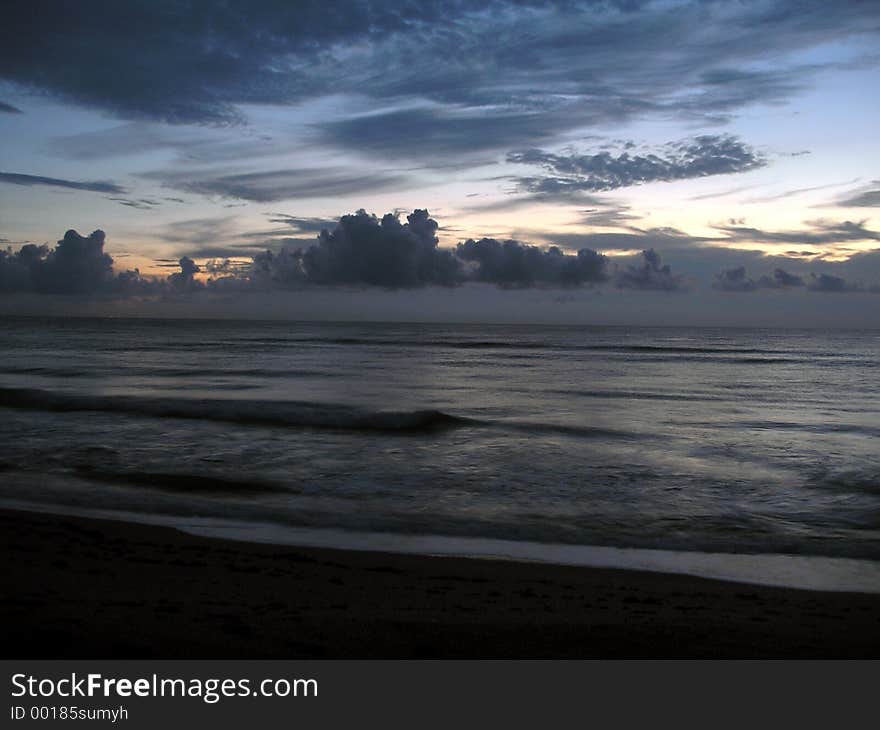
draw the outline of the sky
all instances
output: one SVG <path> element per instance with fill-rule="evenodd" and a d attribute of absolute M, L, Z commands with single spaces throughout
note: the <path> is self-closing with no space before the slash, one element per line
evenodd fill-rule
<path fill-rule="evenodd" d="M 12 0 L 3 4 L 0 51 L 0 305 L 1 313 L 634 324 L 699 324 L 861 327 L 880 326 L 880 98 L 880 3 L 765 0 L 736 2 L 402 1 L 125 2 Z"/>

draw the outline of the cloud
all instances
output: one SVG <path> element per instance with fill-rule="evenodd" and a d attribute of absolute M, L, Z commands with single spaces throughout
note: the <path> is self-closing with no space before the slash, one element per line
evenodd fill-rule
<path fill-rule="evenodd" d="M 0 294 L 29 293 L 75 296 L 88 299 L 96 298 L 107 299 L 168 296 L 184 294 L 205 287 L 193 277 L 201 268 L 185 255 L 178 261 L 181 271 L 164 278 L 143 278 L 137 269 L 114 272 L 112 257 L 104 251 L 105 233 L 99 229 L 84 237 L 74 230 L 68 230 L 54 248 L 44 245 L 25 244 L 18 251 L 0 250 Z"/>
<path fill-rule="evenodd" d="M 5 183 L 26 186 L 47 186 L 114 194 L 123 194 L 127 192 L 124 188 L 114 183 L 103 181 L 75 181 L 16 173 L 8 173 L 0 172 L 0 183 Z"/>
<path fill-rule="evenodd" d="M 179 260 L 180 271 L 172 274 L 167 277 L 167 283 L 173 291 L 179 293 L 191 291 L 195 289 L 201 288 L 205 285 L 195 279 L 195 274 L 201 270 L 199 266 L 188 256 L 183 256 Z"/>
<path fill-rule="evenodd" d="M 800 288 L 813 292 L 879 292 L 880 270 L 880 249 L 855 253 L 850 261 L 821 261 L 822 272 L 808 270 L 817 263 L 747 251 L 693 244 L 693 238 L 671 229 L 587 235 L 580 239 L 618 243 L 659 243 L 667 247 L 663 254 L 681 258 L 686 270 L 673 272 L 653 247 L 644 247 L 638 261 L 612 260 L 593 248 L 582 246 L 573 254 L 556 245 L 540 246 L 516 240 L 466 239 L 450 250 L 438 247 L 438 223 L 424 210 L 416 209 L 402 223 L 394 212 L 380 218 L 362 211 L 341 217 L 333 227 L 325 226 L 317 237 L 273 239 L 279 250 L 256 250 L 257 244 L 230 245 L 222 241 L 230 230 L 228 218 L 181 221 L 165 234 L 171 241 L 202 244 L 179 258 L 156 262 L 161 267 L 180 269 L 166 277 L 143 277 L 136 269 L 115 273 L 111 256 L 104 252 L 105 236 L 101 230 L 84 237 L 71 229 L 54 248 L 25 244 L 17 251 L 0 249 L 0 293 L 24 292 L 73 295 L 88 298 L 175 298 L 198 293 L 228 295 L 341 288 L 405 290 L 487 283 L 506 290 L 535 288 L 560 289 L 610 284 L 619 290 L 666 291 L 692 290 L 692 281 L 710 279 L 716 290 L 746 292 Z M 775 266 L 772 274 L 751 278 L 739 257 L 751 266 Z M 868 286 L 850 281 L 851 276 L 870 278 Z M 212 259 L 201 265 L 195 259 Z"/>
<path fill-rule="evenodd" d="M 574 287 L 606 281 L 606 257 L 590 249 L 581 249 L 575 254 L 567 254 L 555 246 L 545 249 L 513 240 L 501 241 L 494 239 L 484 238 L 479 240 L 470 239 L 457 245 L 456 252 L 458 258 L 473 265 L 468 277 L 474 281 L 492 283 L 504 288 L 524 288 L 537 286 L 560 287 Z"/>
<path fill-rule="evenodd" d="M 403 225 L 394 214 L 387 214 L 380 220 L 360 209 L 356 214 L 343 216 L 333 231 L 325 230 L 319 234 L 317 243 L 302 252 L 301 264 L 304 277 L 310 283 L 321 285 L 362 285 L 389 288 L 410 288 L 431 285 L 451 286 L 461 282 L 461 266 L 449 250 L 438 249 L 436 233 L 439 224 L 430 218 L 427 210 L 414 210 Z"/>
<path fill-rule="evenodd" d="M 804 281 L 802 277 L 789 273 L 782 269 L 778 268 L 774 270 L 772 278 L 768 277 L 762 277 L 759 281 L 759 285 L 765 288 L 788 288 L 804 286 Z"/>
<path fill-rule="evenodd" d="M 559 155 L 535 149 L 507 154 L 507 162 L 541 166 L 551 174 L 545 176 L 516 178 L 520 191 L 541 195 L 566 196 L 582 192 L 602 192 L 658 181 L 666 182 L 750 171 L 767 165 L 766 158 L 731 135 L 702 135 L 689 140 L 668 144 L 656 153 L 644 154 L 631 154 L 625 151 L 616 156 L 606 151 L 583 155 Z"/>
<path fill-rule="evenodd" d="M 843 198 L 834 201 L 833 205 L 839 207 L 880 207 L 880 188 L 874 188 L 872 187 L 855 193 Z M 874 180 L 871 185 L 880 185 L 880 180 Z"/>
<path fill-rule="evenodd" d="M 103 251 L 105 236 L 104 231 L 98 230 L 85 237 L 70 229 L 52 250 L 45 245 L 26 244 L 18 252 L 0 251 L 0 292 L 29 291 L 50 294 L 92 294 L 98 292 L 109 292 L 129 282 L 119 280 L 113 273 L 113 259 Z"/>
<path fill-rule="evenodd" d="M 642 252 L 643 262 L 639 265 L 629 265 L 615 272 L 614 283 L 617 288 L 626 289 L 649 290 L 676 291 L 686 288 L 686 283 L 683 276 L 677 274 L 673 274 L 669 265 L 663 265 L 659 254 L 653 249 L 649 249 Z"/>
<path fill-rule="evenodd" d="M 779 268 L 775 269 L 772 276 L 762 276 L 756 280 L 749 277 L 744 266 L 740 266 L 723 270 L 714 276 L 712 288 L 727 292 L 749 293 L 767 289 L 786 290 L 805 287 L 808 291 L 827 293 L 847 293 L 880 292 L 880 286 L 875 285 L 868 287 L 849 281 L 844 277 L 824 272 L 820 273 L 812 272 L 807 279 Z"/>
<path fill-rule="evenodd" d="M 812 230 L 802 231 L 771 231 L 738 225 L 716 226 L 716 229 L 726 233 L 728 242 L 785 243 L 803 245 L 825 245 L 846 242 L 875 241 L 880 240 L 880 232 L 866 228 L 866 220 L 856 222 L 848 221 L 838 221 L 818 220 L 808 222 Z"/>
<path fill-rule="evenodd" d="M 161 180 L 165 186 L 186 192 L 267 203 L 296 198 L 315 198 L 332 197 L 399 187 L 405 183 L 406 178 L 397 174 L 377 172 L 360 174 L 340 168 L 318 169 L 292 169 L 224 175 L 212 177 L 199 177 L 197 173 L 147 173 L 144 177 Z"/>
<path fill-rule="evenodd" d="M 749 292 L 757 290 L 758 286 L 752 279 L 748 277 L 744 266 L 740 266 L 735 268 L 725 270 L 716 275 L 715 279 L 712 283 L 712 287 L 721 291 L 744 292 Z"/>
<path fill-rule="evenodd" d="M 631 213 L 631 206 L 620 204 L 606 203 L 600 207 L 585 210 L 581 211 L 583 223 L 590 226 L 600 227 L 623 228 L 631 226 L 633 222 L 640 220 L 641 216 Z"/>
<path fill-rule="evenodd" d="M 160 202 L 148 199 L 133 199 L 125 198 L 109 197 L 106 199 L 116 202 L 124 206 L 142 210 L 151 210 L 160 205 Z"/>
<path fill-rule="evenodd" d="M 456 112 L 435 108 L 399 110 L 327 122 L 320 125 L 321 141 L 350 149 L 386 156 L 423 159 L 427 156 L 459 155 L 503 148 L 529 140 L 535 143 L 550 138 L 556 130 L 554 125 L 548 125 L 547 117 L 538 113 L 517 113 L 479 110 Z"/>
<path fill-rule="evenodd" d="M 288 225 L 298 232 L 309 233 L 319 233 L 323 230 L 333 228 L 338 223 L 338 219 L 311 217 L 302 217 L 279 213 L 274 213 L 269 218 L 269 222 L 284 223 Z"/>
<path fill-rule="evenodd" d="M 18 114 L 22 113 L 22 110 L 10 104 L 0 101 L 0 113 L 5 113 Z"/>
<path fill-rule="evenodd" d="M 575 287 L 603 282 L 607 279 L 606 257 L 586 248 L 574 254 L 566 254 L 556 247 L 543 248 L 512 240 L 500 241 L 493 239 L 465 240 L 452 250 L 438 248 L 436 233 L 439 227 L 426 210 L 415 210 L 402 225 L 394 214 L 387 214 L 380 219 L 361 210 L 352 215 L 343 216 L 333 228 L 324 227 L 314 244 L 300 247 L 286 246 L 276 252 L 268 251 L 255 255 L 248 276 L 248 285 L 257 289 L 333 286 L 378 287 L 388 289 L 415 288 L 429 286 L 455 286 L 470 282 L 490 283 L 502 288 Z M 233 282 L 227 281 L 223 285 L 229 288 Z"/>
<path fill-rule="evenodd" d="M 740 266 L 724 270 L 714 276 L 712 288 L 722 291 L 731 292 L 751 292 L 761 289 L 787 289 L 799 287 L 803 287 L 805 283 L 802 277 L 790 273 L 780 268 L 775 269 L 772 276 L 762 276 L 756 281 L 749 277 L 744 266 Z"/>
<path fill-rule="evenodd" d="M 840 293 L 856 291 L 863 289 L 858 285 L 847 282 L 844 278 L 824 273 L 819 274 L 811 274 L 811 279 L 807 286 L 809 290 L 814 291 L 828 293 Z"/>
<path fill-rule="evenodd" d="M 782 192 L 768 195 L 756 196 L 747 199 L 742 202 L 746 204 L 774 202 L 776 201 L 786 199 L 808 193 L 831 188 L 844 186 L 852 184 L 853 180 L 841 183 L 833 183 L 815 186 L 805 187 L 787 190 Z"/>
<path fill-rule="evenodd" d="M 522 136 L 514 146 L 532 143 L 537 124 L 516 121 L 533 112 L 547 130 L 565 131 L 601 122 L 622 122 L 647 113 L 698 121 L 723 121 L 750 103 L 780 103 L 805 86 L 824 64 L 803 65 L 793 59 L 830 42 L 869 41 L 876 35 L 878 10 L 874 2 L 829 3 L 780 0 L 751 3 L 704 3 L 697 0 L 669 3 L 494 0 L 372 2 L 363 0 L 285 2 L 281 0 L 254 0 L 246 9 L 235 3 L 191 0 L 183 13 L 173 0 L 134 4 L 91 1 L 63 4 L 49 0 L 7 1 L 0 39 L 0 77 L 26 90 L 35 90 L 128 119 L 149 119 L 175 123 L 229 124 L 241 121 L 243 104 L 293 104 L 334 93 L 359 95 L 384 107 L 420 101 L 462 111 L 468 118 L 491 109 L 490 122 L 471 137 L 427 116 L 406 118 L 400 143 L 378 131 L 370 137 L 380 149 L 397 154 L 421 139 L 430 147 L 432 130 L 441 131 L 439 146 L 490 144 L 489 126 L 504 136 L 507 116 Z M 773 68 L 756 68 L 755 61 L 766 57 L 768 47 L 774 51 Z M 330 128 L 339 140 L 357 142 L 347 127 Z"/>

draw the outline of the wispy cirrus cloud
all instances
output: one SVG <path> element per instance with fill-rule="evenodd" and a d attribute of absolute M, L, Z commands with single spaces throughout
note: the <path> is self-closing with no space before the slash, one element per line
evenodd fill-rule
<path fill-rule="evenodd" d="M 716 226 L 717 230 L 724 232 L 728 241 L 781 244 L 822 245 L 867 241 L 880 241 L 880 232 L 866 228 L 867 221 L 834 221 L 821 219 L 807 222 L 810 227 L 806 230 L 790 230 L 774 231 L 739 225 L 728 225 Z"/>
<path fill-rule="evenodd" d="M 870 207 L 880 207 L 880 180 L 873 180 L 870 186 L 833 201 L 832 205 L 836 207 L 855 207 L 859 208 Z"/>
<path fill-rule="evenodd" d="M 25 186 L 46 186 L 103 193 L 123 194 L 128 191 L 124 188 L 114 183 L 106 181 L 73 181 L 64 179 L 16 173 L 0 172 L 0 183 L 4 183 Z"/>
<path fill-rule="evenodd" d="M 168 171 L 145 173 L 143 177 L 160 181 L 166 187 L 190 193 L 266 203 L 296 198 L 324 198 L 401 187 L 407 182 L 408 178 L 400 174 L 385 172 L 367 172 L 359 173 L 350 169 L 332 168 L 299 168 L 215 175 L 201 171 L 186 172 Z"/>

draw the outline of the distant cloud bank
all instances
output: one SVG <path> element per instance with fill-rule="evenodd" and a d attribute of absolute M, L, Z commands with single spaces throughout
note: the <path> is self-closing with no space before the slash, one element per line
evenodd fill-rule
<path fill-rule="evenodd" d="M 211 260 L 203 268 L 189 254 L 178 258 L 179 270 L 165 277 L 143 276 L 137 269 L 115 272 L 112 257 L 104 251 L 105 233 L 99 229 L 85 237 L 70 229 L 51 250 L 47 245 L 26 244 L 17 249 L 0 250 L 0 294 L 21 292 L 106 298 L 182 296 L 205 290 L 223 293 L 338 287 L 402 290 L 434 286 L 455 287 L 470 283 L 490 284 L 503 289 L 566 289 L 607 285 L 623 290 L 678 292 L 693 289 L 695 281 L 663 263 L 655 248 L 644 248 L 637 260 L 619 265 L 599 251 L 584 247 L 570 253 L 557 246 L 542 247 L 517 240 L 467 239 L 452 249 L 438 247 L 438 224 L 425 209 L 415 209 L 403 222 L 392 212 L 379 218 L 362 210 L 341 217 L 331 228 L 326 219 L 305 219 L 275 213 L 273 220 L 304 230 L 322 228 L 312 243 L 296 239 L 275 251 L 267 250 L 253 254 L 249 261 Z M 752 292 L 764 289 L 785 290 L 799 288 L 811 291 L 833 293 L 876 291 L 827 272 L 812 272 L 808 279 L 777 267 L 772 274 L 751 278 L 743 265 L 722 270 L 713 277 L 711 288 L 726 292 Z M 827 224 L 826 229 L 864 233 L 865 229 L 857 224 Z"/>

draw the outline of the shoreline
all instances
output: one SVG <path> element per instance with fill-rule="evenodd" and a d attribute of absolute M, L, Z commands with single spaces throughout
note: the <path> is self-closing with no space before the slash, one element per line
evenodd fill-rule
<path fill-rule="evenodd" d="M 466 557 L 428 556 L 253 543 L 198 536 L 168 527 L 0 509 L 8 592 L 3 603 L 6 658 L 655 658 L 880 657 L 880 596 L 875 594 L 811 591 L 743 584 L 677 574 Z"/>
<path fill-rule="evenodd" d="M 359 531 L 342 528 L 293 526 L 208 517 L 181 518 L 167 515 L 43 505 L 17 500 L 5 500 L 0 510 L 79 518 L 167 528 L 198 537 L 213 538 L 231 542 L 307 549 L 311 548 L 424 557 L 440 557 L 631 571 L 687 576 L 735 583 L 743 585 L 829 592 L 880 594 L 880 561 L 865 558 L 777 553 L 733 553 L 519 541 L 501 538 Z"/>

